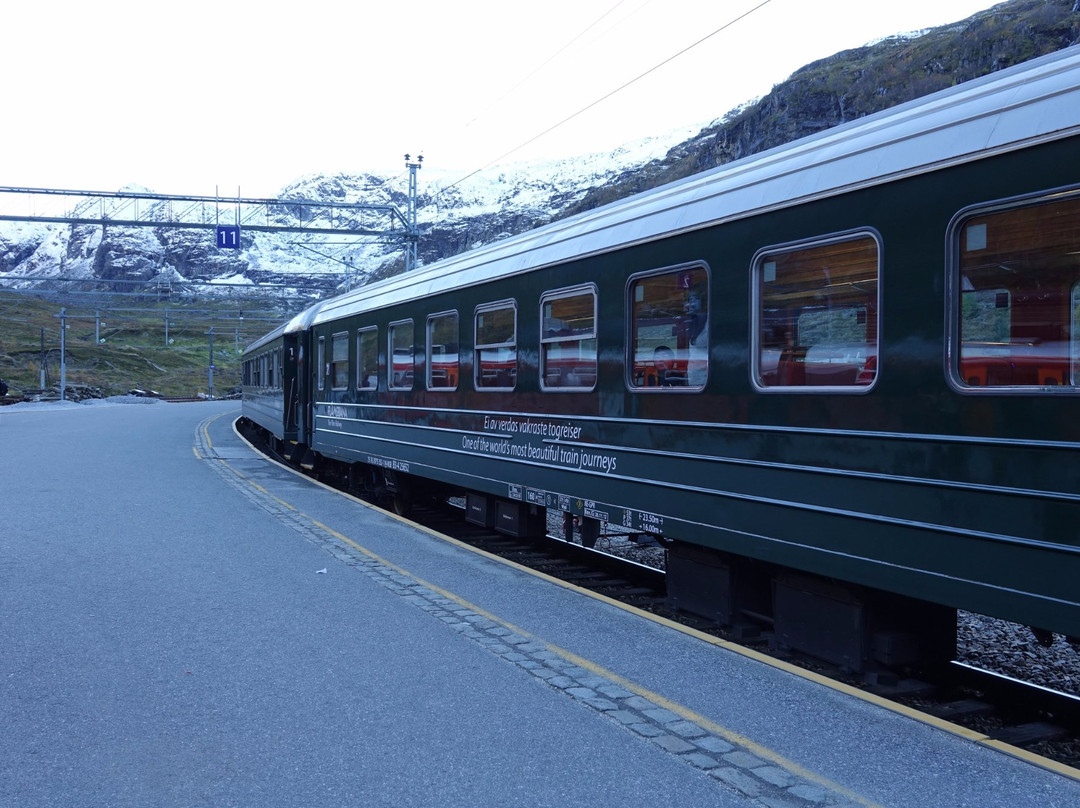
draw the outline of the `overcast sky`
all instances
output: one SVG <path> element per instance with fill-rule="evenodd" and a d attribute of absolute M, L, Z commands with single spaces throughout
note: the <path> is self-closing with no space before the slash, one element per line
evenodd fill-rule
<path fill-rule="evenodd" d="M 958 21 L 995 4 L 986 0 L 635 0 L 418 0 L 402 4 L 368 0 L 318 0 L 281 4 L 257 0 L 192 0 L 166 4 L 132 0 L 38 0 L 6 3 L 0 15 L 0 99 L 0 186 L 112 191 L 132 182 L 165 194 L 273 197 L 284 185 L 310 172 L 404 171 L 404 153 L 424 154 L 425 165 L 467 174 L 488 164 L 610 150 L 623 142 L 717 119 L 733 107 L 763 94 L 805 63 L 892 34 Z"/>

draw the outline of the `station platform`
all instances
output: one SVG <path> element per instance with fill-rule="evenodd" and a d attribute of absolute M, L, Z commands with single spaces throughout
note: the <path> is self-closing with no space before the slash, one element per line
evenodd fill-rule
<path fill-rule="evenodd" d="M 1080 806 L 1080 772 L 1047 764 L 941 721 L 898 709 L 489 556 L 311 481 L 254 453 L 232 429 L 240 408 L 236 401 L 5 407 L 0 417 L 0 806 L 762 806 L 774 808 L 817 806 Z"/>

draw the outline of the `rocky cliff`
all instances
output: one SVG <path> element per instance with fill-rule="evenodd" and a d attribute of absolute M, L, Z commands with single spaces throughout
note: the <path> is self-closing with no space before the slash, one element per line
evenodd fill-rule
<path fill-rule="evenodd" d="M 562 212 L 568 215 L 768 149 L 963 82 L 1080 43 L 1080 0 L 1011 0 L 952 25 L 894 37 L 859 48 L 847 50 L 805 66 L 763 98 L 732 113 L 671 150 L 666 155 L 594 189 Z"/>

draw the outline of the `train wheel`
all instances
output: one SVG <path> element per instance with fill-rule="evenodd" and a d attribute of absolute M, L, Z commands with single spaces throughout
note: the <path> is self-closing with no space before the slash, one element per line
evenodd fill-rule
<path fill-rule="evenodd" d="M 404 517 L 408 516 L 412 509 L 412 502 L 410 498 L 401 494 L 395 494 L 392 499 L 392 507 L 395 514 Z"/>
<path fill-rule="evenodd" d="M 349 464 L 347 475 L 347 484 L 349 493 L 359 495 L 365 491 L 365 484 L 368 478 L 368 471 L 366 467 L 360 464 Z"/>
<path fill-rule="evenodd" d="M 383 475 L 387 490 L 390 494 L 392 510 L 399 516 L 407 516 L 411 511 L 414 499 L 413 493 L 413 482 L 409 476 L 392 471 L 386 471 Z"/>
<path fill-rule="evenodd" d="M 1042 646 L 1048 648 L 1052 646 L 1054 641 L 1054 636 L 1053 632 L 1034 627 L 1029 627 L 1037 643 Z"/>

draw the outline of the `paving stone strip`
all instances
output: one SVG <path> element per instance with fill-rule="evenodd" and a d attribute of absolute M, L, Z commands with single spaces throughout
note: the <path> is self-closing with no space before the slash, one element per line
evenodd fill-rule
<path fill-rule="evenodd" d="M 625 727 L 629 731 L 700 770 L 764 808 L 844 808 L 874 805 L 857 795 L 815 780 L 758 756 L 734 739 L 712 732 L 625 687 L 616 680 L 582 667 L 569 653 L 505 625 L 424 584 L 403 571 L 351 544 L 346 538 L 272 496 L 215 453 L 206 439 L 202 424 L 196 431 L 196 451 L 224 480 L 248 498 L 344 564 L 355 569 L 461 634 L 556 690 Z"/>

